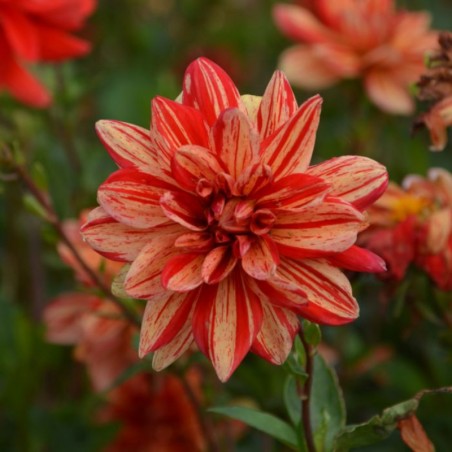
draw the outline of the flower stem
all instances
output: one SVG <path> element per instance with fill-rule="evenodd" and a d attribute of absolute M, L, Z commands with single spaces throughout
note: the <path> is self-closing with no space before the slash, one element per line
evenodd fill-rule
<path fill-rule="evenodd" d="M 308 375 L 304 384 L 300 389 L 302 420 L 304 435 L 308 451 L 311 452 L 316 452 L 313 436 L 310 409 L 310 401 L 313 378 L 313 367 L 314 361 L 313 359 L 315 350 L 314 347 L 307 342 L 304 333 L 302 326 L 298 334 L 304 347 L 306 358 L 306 372 Z"/>
<path fill-rule="evenodd" d="M 53 227 L 62 241 L 69 249 L 78 263 L 83 269 L 95 285 L 102 291 L 105 296 L 119 307 L 126 318 L 133 324 L 140 328 L 141 322 L 137 315 L 125 305 L 120 299 L 113 295 L 110 289 L 95 271 L 94 272 L 84 260 L 76 248 L 68 237 L 58 217 L 49 200 L 46 196 L 37 186 L 28 173 L 25 167 L 13 161 L 10 151 L 4 148 L 4 154 L 8 156 L 8 161 L 12 166 L 12 168 L 31 194 L 43 209 L 46 215 L 46 219 Z"/>

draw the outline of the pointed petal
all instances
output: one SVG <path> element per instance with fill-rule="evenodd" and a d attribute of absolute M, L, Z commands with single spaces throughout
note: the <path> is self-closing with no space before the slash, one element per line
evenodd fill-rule
<path fill-rule="evenodd" d="M 273 134 L 276 130 L 290 119 L 297 109 L 298 105 L 295 96 L 287 79 L 283 72 L 276 70 L 263 95 L 257 114 L 257 124 L 261 139 L 262 140 Z"/>
<path fill-rule="evenodd" d="M 194 196 L 184 192 L 172 192 L 166 191 L 160 199 L 160 204 L 167 217 L 187 228 L 194 231 L 204 231 L 207 227 L 207 221 L 204 212 L 204 207 L 201 203 L 199 197 Z"/>
<path fill-rule="evenodd" d="M 140 335 L 139 354 L 140 358 L 144 357 L 148 353 L 156 350 L 172 341 L 182 328 L 186 322 L 193 308 L 200 291 L 193 291 L 188 293 L 178 293 L 167 291 L 152 300 L 147 302 L 143 318 Z"/>
<path fill-rule="evenodd" d="M 367 73 L 365 80 L 365 85 L 367 93 L 370 98 L 379 108 L 388 113 L 404 115 L 409 115 L 413 113 L 414 109 L 414 101 L 409 93 L 407 83 L 400 82 L 396 76 L 388 71 L 380 71 L 374 70 Z"/>
<path fill-rule="evenodd" d="M 257 200 L 256 208 L 283 209 L 288 209 L 292 210 L 299 209 L 315 201 L 321 202 L 325 196 L 329 191 L 330 185 L 322 178 L 301 173 L 287 175 L 275 182 L 267 184 L 267 185 L 249 196 Z"/>
<path fill-rule="evenodd" d="M 103 207 L 105 211 L 115 219 L 120 222 L 138 229 L 144 229 L 149 228 L 170 222 L 169 218 L 165 214 L 160 205 L 160 199 L 165 189 L 170 189 L 174 188 L 151 175 L 132 168 L 125 168 L 115 172 L 99 187 L 97 196 L 99 204 Z"/>
<path fill-rule="evenodd" d="M 100 207 L 94 210 L 96 211 L 81 228 L 81 232 L 84 239 L 92 248 L 107 258 L 116 261 L 129 262 L 133 261 L 144 247 L 153 237 L 157 237 L 169 233 L 175 233 L 181 231 L 180 226 L 172 224 L 155 227 L 150 230 L 137 229 L 118 222 L 108 214 Z"/>
<path fill-rule="evenodd" d="M 154 175 L 163 177 L 161 171 L 156 150 L 151 143 L 149 130 L 147 130 L 138 126 L 119 121 L 107 120 L 101 120 L 96 123 L 96 131 L 101 141 L 117 165 L 124 168 L 128 167 L 132 167 L 147 171 Z"/>
<path fill-rule="evenodd" d="M 290 353 L 293 343 L 294 338 L 299 329 L 299 321 L 296 315 L 288 310 L 273 306 L 269 303 L 263 303 L 263 322 L 260 330 L 252 346 L 252 351 L 273 364 L 280 365 L 284 363 Z"/>
<path fill-rule="evenodd" d="M 171 166 L 174 179 L 184 188 L 191 191 L 195 190 L 200 179 L 205 179 L 209 181 L 214 181 L 217 174 L 224 171 L 215 155 L 211 153 L 208 149 L 200 146 L 191 145 L 187 145 L 179 148 L 175 153 L 173 157 Z"/>
<path fill-rule="evenodd" d="M 209 252 L 205 258 L 202 267 L 202 277 L 207 284 L 216 284 L 228 276 L 234 268 L 237 262 L 237 258 L 233 254 L 231 246 L 218 246 Z"/>
<path fill-rule="evenodd" d="M 298 310 L 301 315 L 314 322 L 323 324 L 336 325 L 347 323 L 357 318 L 359 314 L 359 307 L 352 295 L 352 290 L 349 281 L 341 271 L 322 260 L 308 260 L 298 261 L 291 259 L 282 259 L 272 283 L 285 285 L 286 283 L 297 284 L 306 294 L 309 303 L 301 305 Z"/>
<path fill-rule="evenodd" d="M 364 216 L 349 204 L 342 202 L 336 198 L 330 198 L 321 204 L 313 207 L 308 207 L 295 213 L 287 213 L 280 211 L 272 230 L 271 236 L 277 245 L 281 255 L 296 258 L 315 256 L 315 252 L 323 253 L 342 252 L 349 248 L 355 243 L 357 235 L 364 225 Z"/>
<path fill-rule="evenodd" d="M 142 250 L 138 256 L 131 265 L 124 282 L 124 288 L 131 297 L 142 299 L 148 299 L 161 294 L 166 291 L 162 285 L 161 278 L 161 274 L 168 260 L 175 255 L 179 254 L 179 250 L 173 246 L 175 240 L 180 233 L 159 236 L 151 238 L 148 243 Z"/>
<path fill-rule="evenodd" d="M 237 271 L 217 285 L 204 285 L 200 295 L 201 303 L 197 303 L 193 318 L 193 331 L 196 342 L 203 353 L 211 360 L 220 380 L 224 382 L 229 378 L 248 352 L 261 326 L 262 320 L 262 306 L 255 294 L 248 288 L 241 272 Z"/>
<path fill-rule="evenodd" d="M 218 157 L 224 164 L 229 174 L 236 180 L 242 172 L 244 168 L 251 164 L 258 157 L 259 143 L 259 137 L 256 130 L 252 126 L 246 115 L 235 107 L 234 109 L 228 109 L 222 112 L 213 126 L 211 137 L 214 149 Z"/>
<path fill-rule="evenodd" d="M 201 274 L 201 270 L 205 255 L 198 253 L 185 253 L 173 257 L 167 262 L 162 272 L 162 283 L 163 287 L 169 290 L 180 292 L 184 292 L 192 290 L 200 285 L 204 282 Z"/>
<path fill-rule="evenodd" d="M 210 126 L 215 122 L 222 111 L 226 109 L 240 107 L 244 110 L 241 101 L 239 93 L 233 82 L 223 69 L 211 61 L 205 58 L 199 58 L 189 65 L 185 73 L 183 85 L 183 104 L 193 107 L 202 112 Z"/>
<path fill-rule="evenodd" d="M 272 169 L 275 180 L 293 173 L 303 173 L 309 165 L 314 147 L 316 133 L 319 121 L 322 100 L 320 96 L 316 95 L 304 102 L 292 118 L 272 136 L 267 139 L 262 145 L 262 163 L 269 165 Z"/>
<path fill-rule="evenodd" d="M 347 270 L 365 272 L 376 273 L 383 272 L 387 270 L 385 261 L 381 257 L 366 249 L 354 245 L 343 252 L 336 254 L 329 255 L 327 259 L 329 263 L 336 267 Z"/>
<path fill-rule="evenodd" d="M 242 258 L 241 262 L 243 270 L 255 279 L 262 280 L 268 279 L 274 273 L 279 262 L 279 254 L 275 245 L 269 235 L 262 235 L 264 236 L 257 237 L 251 244 L 246 254 Z"/>
<path fill-rule="evenodd" d="M 386 168 L 382 165 L 375 161 L 366 157 L 352 156 L 344 156 L 330 159 L 320 164 L 310 167 L 305 173 L 322 178 L 332 185 L 329 195 L 338 197 L 350 203 L 359 210 L 363 210 L 374 202 L 383 194 L 387 187 L 388 183 L 388 174 Z"/>

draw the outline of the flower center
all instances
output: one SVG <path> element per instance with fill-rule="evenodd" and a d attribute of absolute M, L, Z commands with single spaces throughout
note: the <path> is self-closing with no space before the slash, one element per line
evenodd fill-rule
<path fill-rule="evenodd" d="M 392 207 L 392 215 L 393 219 L 397 222 L 405 220 L 408 217 L 412 215 L 421 216 L 425 211 L 430 202 L 424 198 L 410 195 L 406 195 L 395 201 Z"/>

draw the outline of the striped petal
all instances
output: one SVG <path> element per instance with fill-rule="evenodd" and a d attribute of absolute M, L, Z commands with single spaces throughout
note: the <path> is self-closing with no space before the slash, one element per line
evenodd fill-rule
<path fill-rule="evenodd" d="M 233 254 L 231 246 L 218 246 L 209 252 L 205 258 L 201 270 L 204 281 L 208 284 L 216 284 L 228 276 L 234 268 L 237 262 L 237 258 Z"/>
<path fill-rule="evenodd" d="M 160 156 L 168 167 L 175 150 L 184 145 L 193 144 L 206 147 L 208 145 L 207 128 L 204 118 L 200 111 L 181 103 L 160 97 L 157 97 L 152 100 L 151 110 L 152 109 L 152 131 L 160 136 L 162 140 L 161 145 L 162 154 Z"/>
<path fill-rule="evenodd" d="M 315 141 L 316 133 L 318 126 L 322 100 L 320 96 L 316 95 L 304 102 L 290 120 L 273 135 L 262 143 L 262 163 L 269 165 L 272 170 L 276 181 L 277 180 L 291 173 L 303 173 L 307 168 L 311 159 Z"/>
<path fill-rule="evenodd" d="M 129 226 L 139 229 L 145 229 L 170 222 L 168 218 L 165 214 L 160 205 L 160 199 L 164 189 L 173 188 L 155 177 L 132 168 L 125 168 L 115 172 L 99 187 L 97 196 L 99 204 L 104 208 L 104 210 L 116 220 Z"/>
<path fill-rule="evenodd" d="M 254 162 L 258 155 L 259 145 L 259 137 L 256 130 L 252 126 L 246 115 L 235 107 L 234 109 L 228 109 L 222 112 L 213 126 L 211 137 L 214 149 L 218 157 L 225 165 L 229 174 L 236 180 L 242 172 L 244 168 Z"/>
<path fill-rule="evenodd" d="M 276 71 L 273 76 L 268 85 L 261 100 L 257 114 L 257 124 L 261 139 L 262 140 L 273 134 L 276 130 L 290 119 L 297 109 L 297 102 L 290 85 L 284 73 L 280 71 Z"/>
<path fill-rule="evenodd" d="M 327 259 L 329 263 L 336 267 L 348 270 L 361 272 L 376 273 L 383 272 L 387 270 L 385 261 L 381 257 L 366 249 L 355 245 L 342 252 L 337 254 L 329 255 Z"/>
<path fill-rule="evenodd" d="M 161 294 L 167 290 L 162 286 L 161 274 L 168 260 L 180 251 L 173 246 L 176 237 L 180 234 L 180 230 L 178 234 L 170 234 L 153 237 L 143 249 L 131 265 L 124 282 L 124 290 L 132 297 L 142 299 L 148 299 Z"/>
<path fill-rule="evenodd" d="M 170 259 L 166 264 L 162 272 L 162 284 L 164 288 L 179 292 L 184 292 L 189 291 L 197 287 L 203 283 L 203 279 L 201 274 L 201 270 L 205 255 L 197 253 L 184 253 L 176 256 Z"/>
<path fill-rule="evenodd" d="M 271 233 L 271 237 L 277 245 L 281 255 L 297 258 L 320 255 L 324 253 L 341 252 L 349 248 L 355 243 L 357 234 L 364 226 L 364 216 L 349 204 L 335 198 L 331 198 L 319 205 L 313 207 L 309 206 L 303 210 L 295 213 L 280 211 Z"/>
<path fill-rule="evenodd" d="M 141 328 L 139 348 L 139 356 L 142 357 L 151 352 L 171 342 L 186 323 L 187 318 L 190 314 L 197 299 L 199 291 L 194 291 L 187 293 L 178 293 L 167 291 L 161 295 L 150 301 L 146 305 Z"/>
<path fill-rule="evenodd" d="M 224 171 L 214 154 L 204 147 L 192 145 L 187 145 L 179 148 L 175 153 L 173 157 L 171 166 L 174 179 L 184 188 L 194 192 L 200 179 L 205 179 L 209 181 L 215 180 L 215 176 L 219 173 Z"/>
<path fill-rule="evenodd" d="M 103 208 L 99 207 L 92 212 L 87 222 L 82 226 L 81 231 L 84 240 L 95 250 L 107 258 L 112 260 L 124 262 L 129 262 L 133 261 L 144 247 L 152 238 L 171 233 L 181 232 L 181 226 L 172 224 L 168 225 L 161 225 L 148 230 L 137 229 L 118 222 L 105 212 Z"/>
<path fill-rule="evenodd" d="M 285 362 L 292 348 L 294 338 L 300 328 L 299 321 L 296 314 L 286 309 L 273 306 L 269 303 L 263 303 L 263 322 L 260 330 L 252 346 L 252 351 L 273 364 L 280 365 Z"/>
<path fill-rule="evenodd" d="M 204 231 L 207 227 L 207 221 L 204 214 L 204 207 L 201 203 L 199 198 L 184 192 L 165 192 L 160 199 L 160 204 L 167 217 L 187 228 L 194 231 Z"/>
<path fill-rule="evenodd" d="M 286 176 L 273 183 L 269 183 L 265 187 L 250 195 L 253 198 L 258 200 L 255 208 L 286 209 L 294 210 L 302 208 L 316 200 L 320 203 L 329 191 L 330 185 L 320 178 L 306 174 L 299 173 Z"/>
<path fill-rule="evenodd" d="M 215 122 L 222 111 L 231 108 L 241 107 L 244 111 L 239 93 L 233 82 L 223 69 L 211 61 L 205 58 L 199 58 L 189 65 L 184 75 L 182 100 L 184 104 L 192 107 L 203 112 L 207 121 L 210 126 Z"/>
<path fill-rule="evenodd" d="M 147 171 L 156 176 L 161 176 L 160 167 L 156 150 L 151 143 L 149 130 L 147 130 L 138 126 L 119 121 L 107 120 L 101 120 L 96 123 L 96 131 L 101 141 L 117 165 L 124 168 L 128 167 L 139 168 Z"/>
<path fill-rule="evenodd" d="M 388 184 L 388 176 L 386 168 L 382 165 L 373 160 L 366 157 L 352 156 L 345 156 L 330 159 L 320 164 L 311 167 L 305 172 L 310 175 L 316 176 L 328 181 L 331 186 L 330 196 L 339 197 L 355 206 L 358 210 L 363 210 L 377 200 L 384 192 Z"/>
<path fill-rule="evenodd" d="M 274 273 L 279 262 L 279 254 L 275 244 L 267 234 L 260 237 L 257 237 L 251 244 L 248 250 L 241 260 L 242 267 L 245 272 L 252 277 L 259 280 L 264 280 L 269 278 Z"/>
<path fill-rule="evenodd" d="M 352 294 L 352 289 L 348 280 L 340 270 L 322 260 L 308 260 L 298 261 L 291 259 L 282 259 L 275 276 L 272 281 L 275 285 L 297 284 L 306 294 L 308 302 L 298 308 L 298 312 L 303 316 L 312 321 L 323 324 L 336 325 L 347 323 L 357 318 L 359 314 L 359 307 Z"/>
<path fill-rule="evenodd" d="M 203 353 L 211 360 L 220 380 L 224 382 L 229 378 L 248 352 L 261 326 L 262 320 L 262 306 L 255 294 L 248 288 L 241 272 L 237 271 L 216 285 L 204 285 L 200 295 L 201 302 L 197 303 L 193 317 L 193 331 L 196 342 Z"/>

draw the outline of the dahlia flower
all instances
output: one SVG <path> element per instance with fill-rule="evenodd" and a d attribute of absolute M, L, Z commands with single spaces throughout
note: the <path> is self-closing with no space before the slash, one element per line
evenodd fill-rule
<path fill-rule="evenodd" d="M 410 114 L 414 109 L 414 102 L 409 93 L 409 85 L 415 82 L 424 70 L 424 56 L 427 51 L 436 47 L 436 33 L 429 30 L 430 16 L 425 12 L 396 11 L 393 0 L 318 0 L 309 8 L 296 5 L 279 4 L 274 7 L 274 19 L 278 27 L 286 36 L 298 42 L 298 44 L 284 51 L 280 59 L 280 67 L 294 84 L 307 89 L 318 89 L 330 86 L 345 78 L 362 78 L 367 95 L 379 108 L 387 112 L 397 114 Z"/>
<path fill-rule="evenodd" d="M 0 90 L 4 89 L 18 100 L 33 107 L 45 107 L 50 104 L 51 98 L 44 86 L 29 73 L 24 64 L 43 62 L 58 62 L 86 54 L 90 49 L 89 43 L 71 34 L 82 27 L 86 18 L 90 15 L 95 6 L 96 0 L 1 0 L 0 5 L 0 58 L 2 62 L 0 70 Z"/>
<path fill-rule="evenodd" d="M 386 192 L 369 210 L 369 229 L 362 233 L 359 239 L 360 243 L 384 258 L 388 265 L 388 272 L 386 276 L 399 280 L 403 278 L 409 265 L 413 263 L 425 270 L 439 288 L 445 290 L 452 290 L 452 176 L 448 171 L 438 168 L 434 168 L 429 171 L 427 179 L 417 175 L 407 176 L 400 187 L 391 182 Z"/>
<path fill-rule="evenodd" d="M 220 380 L 226 381 L 250 350 L 275 364 L 281 364 L 286 359 L 299 326 L 297 314 L 319 323 L 338 325 L 352 321 L 359 315 L 349 282 L 339 268 L 361 271 L 382 271 L 385 263 L 377 256 L 354 245 L 358 233 L 368 225 L 363 210 L 382 194 L 387 184 L 387 173 L 383 166 L 366 157 L 344 156 L 310 167 L 322 98 L 314 96 L 299 106 L 283 73 L 278 71 L 273 76 L 262 97 L 241 95 L 226 73 L 211 61 L 201 58 L 189 65 L 185 73 L 182 92 L 177 102 L 157 96 L 152 102 L 152 120 L 150 130 L 118 121 L 100 121 L 97 125 L 98 136 L 119 167 L 98 189 L 99 208 L 92 211 L 81 231 L 85 240 L 97 251 L 110 259 L 131 263 L 123 282 L 124 289 L 131 297 L 148 300 L 143 318 L 139 350 L 140 357 L 154 351 L 153 368 L 160 370 L 172 363 L 195 341 L 200 350 L 211 360 Z"/>

